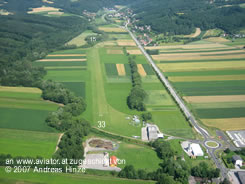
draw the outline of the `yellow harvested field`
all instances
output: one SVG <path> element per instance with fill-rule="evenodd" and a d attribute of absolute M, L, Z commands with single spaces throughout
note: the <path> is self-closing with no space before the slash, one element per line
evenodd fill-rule
<path fill-rule="evenodd" d="M 244 54 L 230 55 L 212 55 L 212 56 L 207 54 L 203 54 L 197 53 L 199 54 L 194 53 L 190 53 L 172 54 L 168 54 L 152 55 L 152 58 L 157 61 L 168 61 L 185 60 L 204 60 L 223 59 L 233 59 L 237 58 L 242 59 L 240 58 L 245 58 L 245 51 Z M 216 54 L 222 54 L 221 52 L 217 52 Z M 239 50 L 237 51 L 233 51 L 233 53 L 234 53 L 238 52 Z M 227 53 L 229 51 L 224 51 L 224 53 Z M 216 53 L 211 53 L 214 54 Z M 242 52 L 241 50 L 240 52 Z M 232 54 L 232 51 L 231 52 Z"/>
<path fill-rule="evenodd" d="M 53 4 L 54 2 L 46 0 L 43 0 L 44 3 Z"/>
<path fill-rule="evenodd" d="M 41 94 L 42 91 L 41 90 L 37 88 L 25 87 L 14 87 L 0 86 L 0 93 L 1 91 L 6 92 L 23 92 L 32 93 L 36 93 Z"/>
<path fill-rule="evenodd" d="M 245 80 L 245 75 L 221 75 L 217 76 L 217 75 L 215 76 L 192 76 L 170 77 L 168 79 L 173 82 L 183 82 L 200 81 L 219 81 L 236 80 Z"/>
<path fill-rule="evenodd" d="M 185 35 L 184 37 L 194 38 L 200 35 L 201 33 L 201 29 L 200 28 L 196 28 L 195 33 L 194 33 L 190 35 Z"/>
<path fill-rule="evenodd" d="M 238 61 L 234 62 L 230 61 L 224 62 L 217 62 L 213 61 L 215 62 L 202 62 L 184 63 L 165 63 L 157 64 L 160 69 L 165 72 L 176 71 L 192 71 L 209 70 L 216 70 L 235 69 L 245 69 L 245 62 L 243 61 Z"/>
<path fill-rule="evenodd" d="M 82 56 L 86 56 L 86 54 L 51 54 L 46 56 L 51 57 L 66 57 L 79 56 L 77 57 Z"/>
<path fill-rule="evenodd" d="M 99 30 L 101 30 L 105 32 L 127 32 L 127 31 L 121 28 L 113 27 L 99 27 Z"/>
<path fill-rule="evenodd" d="M 48 70 L 55 69 L 83 69 L 87 67 L 83 66 L 56 66 L 54 67 L 43 67 L 46 69 L 50 69 Z"/>
<path fill-rule="evenodd" d="M 72 61 L 86 61 L 86 59 L 41 59 L 43 60 L 38 60 L 35 62 L 59 62 Z"/>
<path fill-rule="evenodd" d="M 41 6 L 43 7 L 36 8 L 32 8 L 32 11 L 28 11 L 27 13 L 31 13 L 29 14 L 34 13 L 44 12 L 51 11 L 52 12 L 57 11 L 57 12 L 61 9 L 52 7 Z"/>
<path fill-rule="evenodd" d="M 118 44 L 116 42 L 108 41 L 100 43 L 99 42 L 100 45 L 109 46 L 116 46 Z"/>
<path fill-rule="evenodd" d="M 123 51 L 121 50 L 116 50 L 108 49 L 107 52 L 107 54 L 123 54 Z"/>
<path fill-rule="evenodd" d="M 244 124 L 245 120 L 245 118 L 227 118 L 223 119 L 201 119 L 202 122 L 206 125 L 211 127 L 215 127 L 225 131 L 226 130 L 238 130 L 243 129 L 245 128 Z"/>
<path fill-rule="evenodd" d="M 119 77 L 120 76 L 125 76 L 126 74 L 124 64 L 116 64 L 117 69 Z"/>
<path fill-rule="evenodd" d="M 214 48 L 212 49 L 213 48 L 209 49 L 211 48 L 199 49 L 185 49 L 183 50 L 179 49 L 175 49 L 171 51 L 172 50 L 160 50 L 160 53 L 163 54 L 164 54 L 166 51 L 168 55 L 170 53 L 168 52 L 173 52 L 173 54 L 176 54 L 176 52 L 181 52 L 178 54 L 182 54 L 186 52 L 186 53 L 193 52 L 193 54 L 200 51 L 203 53 L 199 53 L 202 55 L 206 53 L 201 51 L 206 51 L 208 54 L 208 51 L 212 51 L 209 54 L 213 53 L 213 50 L 215 49 L 217 53 L 220 52 L 225 52 L 226 49 L 228 51 L 226 52 L 231 51 L 230 49 L 234 48 L 232 47 L 225 48 L 227 47 L 223 48 Z M 240 50 L 241 53 L 244 50 Z"/>
<path fill-rule="evenodd" d="M 218 48 L 227 48 L 228 46 L 222 44 L 216 43 L 212 43 L 208 44 L 191 44 L 181 45 L 177 45 L 161 46 L 154 46 L 146 47 L 144 48 L 150 50 L 159 49 L 203 49 L 207 48 L 205 49 Z"/>
<path fill-rule="evenodd" d="M 210 37 L 206 39 L 204 39 L 204 40 L 217 43 L 222 43 L 229 42 L 231 41 L 222 37 Z"/>
<path fill-rule="evenodd" d="M 223 95 L 219 96 L 185 96 L 183 97 L 185 101 L 189 102 L 190 103 L 207 103 L 211 102 L 209 103 L 216 102 L 245 102 L 245 95 Z"/>
<path fill-rule="evenodd" d="M 64 14 L 64 12 L 48 12 L 49 15 L 60 15 Z"/>
<path fill-rule="evenodd" d="M 127 54 L 128 53 L 132 55 L 141 55 L 143 53 L 139 50 L 127 50 Z"/>
<path fill-rule="evenodd" d="M 123 21 L 120 20 L 115 20 L 115 22 L 119 23 Z"/>
<path fill-rule="evenodd" d="M 142 65 L 143 64 L 137 64 L 138 72 L 142 77 L 145 77 L 147 75 Z"/>
<path fill-rule="evenodd" d="M 135 42 L 132 40 L 118 40 L 117 43 L 119 46 L 136 46 Z"/>
<path fill-rule="evenodd" d="M 240 54 L 244 53 L 245 55 L 245 51 L 243 50 L 226 50 L 228 51 L 224 51 L 210 52 L 198 52 L 188 53 L 190 52 L 184 53 L 176 53 L 164 54 L 154 55 L 154 59 L 155 58 L 161 57 L 159 58 L 165 57 L 163 58 L 168 57 L 168 58 L 171 57 L 175 57 L 182 56 L 180 57 L 193 56 L 199 56 L 214 55 L 213 57 L 216 57 L 222 54 L 233 54 L 237 53 Z M 157 56 L 159 57 L 156 57 Z"/>

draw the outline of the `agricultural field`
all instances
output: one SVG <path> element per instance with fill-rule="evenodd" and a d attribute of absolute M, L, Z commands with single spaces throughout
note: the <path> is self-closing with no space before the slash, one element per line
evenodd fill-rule
<path fill-rule="evenodd" d="M 30 9 L 27 13 L 30 14 L 36 14 L 45 16 L 54 17 L 65 16 L 69 16 L 73 15 L 74 17 L 74 14 L 65 13 L 61 10 L 63 9 L 53 7 L 45 6 L 41 6 L 43 7 L 31 8 Z"/>
<path fill-rule="evenodd" d="M 75 45 L 79 47 L 80 46 L 82 46 L 86 44 L 87 43 L 85 39 L 87 36 L 91 36 L 96 35 L 98 34 L 91 32 L 93 31 L 88 30 L 84 32 L 79 35 L 68 42 L 67 45 Z"/>
<path fill-rule="evenodd" d="M 194 113 L 205 125 L 223 130 L 235 129 L 238 130 L 244 128 L 244 124 L 240 123 L 245 119 L 245 103 L 244 99 L 245 91 L 245 51 L 238 46 L 243 40 L 232 42 L 219 37 L 219 39 L 211 37 L 202 41 L 194 42 L 193 44 L 159 47 L 154 48 L 159 49 L 160 53 L 159 55 L 153 55 L 152 57 L 159 67 L 173 84 L 177 91 L 190 106 Z M 214 34 L 216 31 L 211 32 L 208 34 Z M 153 49 L 151 46 L 147 49 Z"/>
<path fill-rule="evenodd" d="M 59 135 L 60 134 L 56 133 L 38 132 L 36 131 L 14 130 L 8 129 L 0 129 L 0 145 L 1 147 L 0 154 L 10 154 L 13 156 L 27 156 L 34 157 L 41 156 L 45 158 L 51 158 L 51 157 L 55 151 Z"/>
<path fill-rule="evenodd" d="M 121 159 L 125 159 L 127 165 L 135 165 L 133 166 L 137 169 L 144 169 L 149 171 L 153 171 L 159 168 L 159 164 L 161 161 L 158 157 L 155 151 L 147 147 L 132 144 L 122 143 L 119 145 L 119 149 L 111 153 Z M 124 167 L 126 165 L 119 165 L 120 168 L 120 166 Z M 144 160 L 144 162 L 141 161 Z M 148 166 L 151 165 L 151 167 Z"/>
<path fill-rule="evenodd" d="M 1 115 L 0 124 L 0 128 L 16 129 L 25 130 L 38 131 L 51 132 L 55 131 L 45 124 L 45 119 L 49 112 L 55 111 L 59 105 L 52 102 L 41 100 L 41 90 L 36 88 L 10 87 L 6 87 L 0 86 L 0 117 Z"/>
<path fill-rule="evenodd" d="M 36 88 L 18 87 L 8 87 L 0 86 L 0 117 L 1 115 L 0 124 L 0 146 L 1 148 L 0 153 L 5 154 L 10 154 L 13 156 L 34 156 L 32 157 L 41 156 L 46 158 L 50 158 L 55 151 L 56 146 L 59 135 L 58 133 L 53 133 L 56 131 L 50 127 L 45 123 L 45 119 L 49 113 L 56 110 L 59 106 L 58 104 L 51 102 L 42 100 L 41 95 L 41 90 Z"/>
<path fill-rule="evenodd" d="M 121 28 L 117 27 L 99 27 L 99 30 L 110 33 L 126 33 L 127 31 Z"/>
<path fill-rule="evenodd" d="M 86 89 L 86 81 L 88 77 L 87 66 L 86 51 L 82 49 L 74 49 L 70 50 L 58 51 L 47 55 L 44 59 L 36 61 L 34 65 L 38 66 L 42 66 L 47 70 L 47 74 L 44 79 L 51 79 L 57 82 L 63 83 L 64 85 L 65 86 L 79 96 L 85 97 Z"/>

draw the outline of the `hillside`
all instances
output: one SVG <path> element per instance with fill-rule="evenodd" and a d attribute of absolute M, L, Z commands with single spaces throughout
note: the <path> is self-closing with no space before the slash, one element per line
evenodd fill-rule
<path fill-rule="evenodd" d="M 245 1 L 224 1 L 190 0 L 174 0 L 170 1 L 166 0 L 154 0 L 150 1 L 146 0 L 141 0 L 131 6 L 133 10 L 136 15 L 135 18 L 139 20 L 138 25 L 151 25 L 153 31 L 160 33 L 166 33 L 174 35 L 181 34 L 190 34 L 197 27 L 201 28 L 201 30 L 206 30 L 214 28 L 219 28 L 223 30 L 228 33 L 232 33 L 236 32 L 241 28 L 245 28 L 245 9 L 238 5 Z"/>

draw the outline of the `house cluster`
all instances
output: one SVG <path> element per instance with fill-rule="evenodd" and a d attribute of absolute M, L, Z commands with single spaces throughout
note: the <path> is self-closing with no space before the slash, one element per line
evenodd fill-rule
<path fill-rule="evenodd" d="M 143 35 L 139 35 L 138 38 L 142 45 L 143 44 L 145 46 L 149 45 L 153 40 L 145 33 Z"/>
<path fill-rule="evenodd" d="M 84 16 L 88 18 L 89 21 L 94 20 L 96 16 L 96 13 L 90 12 L 86 10 L 84 10 L 83 13 Z"/>
<path fill-rule="evenodd" d="M 110 18 L 114 18 L 123 19 L 125 18 L 125 13 L 121 12 L 115 12 L 117 13 L 112 13 L 108 14 L 109 19 Z"/>
<path fill-rule="evenodd" d="M 245 38 L 245 34 L 234 34 L 232 35 L 225 33 L 221 36 L 226 37 L 239 38 Z"/>

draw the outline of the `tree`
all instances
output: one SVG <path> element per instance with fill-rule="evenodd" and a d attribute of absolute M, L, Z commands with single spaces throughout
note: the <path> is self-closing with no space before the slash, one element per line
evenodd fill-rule
<path fill-rule="evenodd" d="M 136 170 L 135 171 L 134 166 L 131 165 L 127 165 L 119 172 L 118 176 L 121 177 L 131 179 L 136 179 L 138 178 Z"/>
<path fill-rule="evenodd" d="M 157 184 L 176 184 L 175 180 L 173 179 L 174 178 L 168 175 L 163 173 L 164 174 L 161 174 L 158 180 Z"/>
<path fill-rule="evenodd" d="M 141 114 L 141 116 L 143 120 L 143 121 L 147 121 L 152 119 L 152 114 L 149 112 Z"/>

